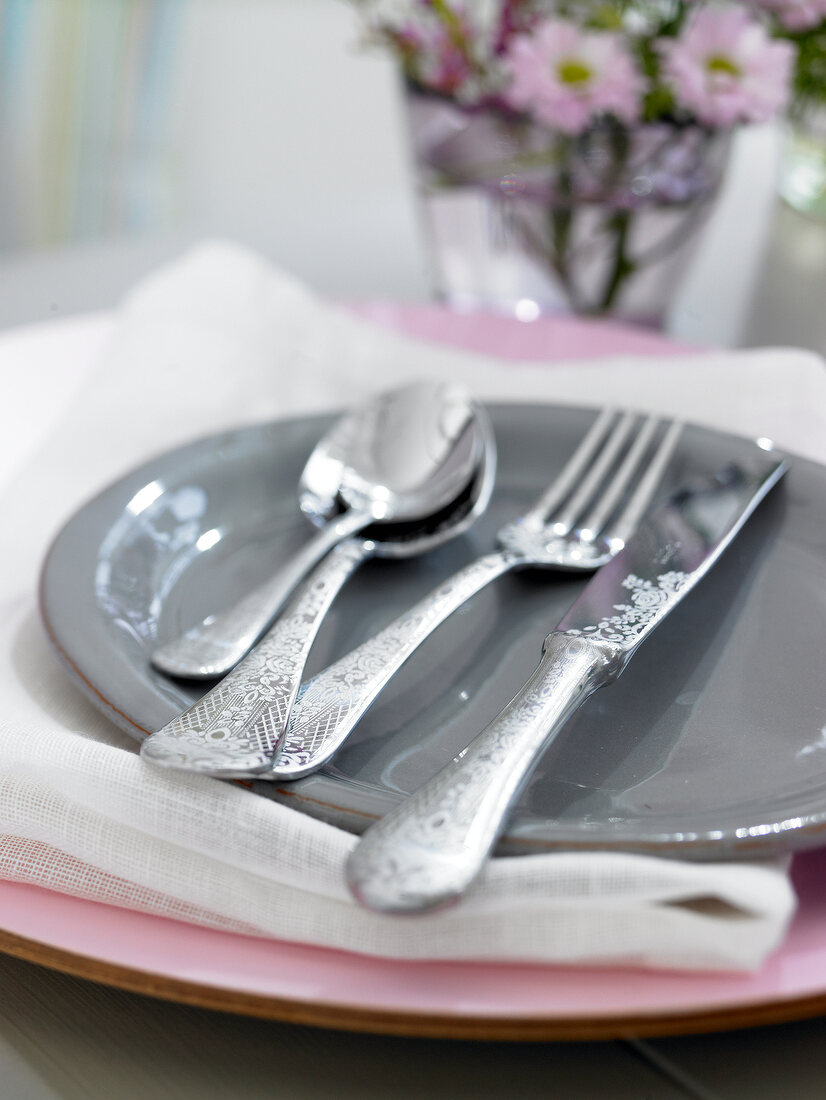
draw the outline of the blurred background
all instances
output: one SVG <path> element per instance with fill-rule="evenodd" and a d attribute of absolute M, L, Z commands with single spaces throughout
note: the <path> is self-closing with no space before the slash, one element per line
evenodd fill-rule
<path fill-rule="evenodd" d="M 137 277 L 204 237 L 228 237 L 249 245 L 332 297 L 422 300 L 429 294 L 426 254 L 415 203 L 399 81 L 389 56 L 363 48 L 353 7 L 344 0 L 0 0 L 0 326 L 111 306 Z M 826 231 L 824 224 L 783 204 L 776 188 L 784 145 L 780 124 L 747 128 L 739 134 L 721 202 L 669 320 L 669 332 L 694 343 L 723 345 L 794 344 L 826 352 Z"/>

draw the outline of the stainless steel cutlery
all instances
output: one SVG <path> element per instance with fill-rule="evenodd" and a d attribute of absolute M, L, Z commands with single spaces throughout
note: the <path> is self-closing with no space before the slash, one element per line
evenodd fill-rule
<path fill-rule="evenodd" d="M 534 766 L 574 712 L 594 691 L 616 680 L 638 647 L 705 575 L 757 505 L 787 470 L 785 460 L 757 451 L 752 464 L 727 467 L 715 477 L 683 490 L 646 519 L 622 551 L 596 573 L 576 602 L 545 641 L 539 666 L 517 695 L 456 759 L 368 830 L 352 852 L 347 867 L 348 882 L 355 896 L 369 908 L 387 912 L 414 912 L 442 906 L 458 899 L 480 872 Z"/>
<path fill-rule="evenodd" d="M 142 744 L 141 755 L 157 765 L 224 776 L 284 781 L 307 775 L 329 760 L 397 671 L 442 622 L 481 589 L 510 570 L 531 567 L 595 573 L 579 598 L 545 641 L 539 665 L 511 702 L 450 764 L 367 830 L 348 860 L 347 880 L 355 896 L 367 907 L 386 912 L 414 912 L 441 906 L 459 898 L 481 871 L 535 765 L 571 716 L 594 691 L 616 680 L 640 644 L 704 576 L 788 466 L 768 445 L 713 476 L 689 485 L 653 512 L 648 511 L 680 438 L 681 424 L 609 409 L 600 413 L 560 473 L 529 510 L 499 530 L 496 549 L 471 562 L 373 637 L 298 688 L 307 657 L 323 617 L 339 589 L 360 562 L 378 553 L 399 558 L 426 550 L 465 529 L 485 507 L 492 488 L 496 453 L 487 417 L 480 407 L 432 389 L 419 390 L 413 403 L 423 430 L 407 431 L 403 417 L 372 424 L 379 447 L 354 447 L 353 439 L 371 419 L 346 418 L 314 453 L 302 482 L 302 507 L 329 523 L 304 561 L 323 555 L 262 640 L 211 691 Z M 179 656 L 190 642 L 218 654 L 221 639 L 197 627 L 177 650 Z M 258 625 L 232 639 L 234 658 L 247 646 Z M 439 395 L 448 411 L 446 426 L 432 422 Z M 270 590 L 283 602 L 284 576 Z M 315 506 L 305 503 L 312 484 Z M 299 567 L 287 578 L 295 585 Z"/>
<path fill-rule="evenodd" d="M 167 768 L 199 771 L 221 777 L 292 780 L 318 769 L 333 755 L 389 680 L 441 622 L 483 587 L 510 570 L 532 566 L 573 571 L 592 571 L 609 560 L 622 546 L 650 502 L 679 439 L 681 424 L 610 409 L 602 410 L 558 476 L 525 514 L 507 524 L 498 534 L 499 549 L 471 563 L 385 629 L 310 681 L 297 703 L 301 675 L 319 627 L 337 592 L 361 561 L 378 553 L 401 557 L 431 548 L 467 525 L 483 509 L 492 488 L 494 447 L 485 413 L 476 408 L 470 422 L 486 444 L 482 452 L 488 459 L 474 485 L 472 509 L 453 507 L 434 529 L 384 542 L 352 536 L 335 546 L 314 570 L 265 637 L 235 669 L 193 705 L 142 743 L 143 758 Z M 433 396 L 430 392 L 424 415 L 432 414 Z M 438 481 L 442 470 L 428 467 L 431 478 Z M 409 431 L 402 434 L 405 450 L 411 447 Z M 347 480 L 337 470 L 331 480 Z M 349 476 L 351 482 L 360 483 L 362 475 Z M 411 407 L 422 411 L 421 399 Z M 409 459 L 415 469 L 423 464 Z"/>
<path fill-rule="evenodd" d="M 372 638 L 315 676 L 302 687 L 288 722 L 284 740 L 271 769 L 258 778 L 277 780 L 295 779 L 318 769 L 335 753 L 386 685 L 431 633 L 473 595 L 508 571 L 529 567 L 574 571 L 594 571 L 620 550 L 651 501 L 678 440 L 681 424 L 607 409 L 599 415 L 566 465 L 528 512 L 504 526 L 497 536 L 498 549 L 470 563 Z"/>
<path fill-rule="evenodd" d="M 360 563 L 374 556 L 402 558 L 430 550 L 466 530 L 486 507 L 494 479 L 495 447 L 487 413 L 453 388 L 441 387 L 442 400 L 414 406 L 426 422 L 415 435 L 423 452 L 415 463 L 399 461 L 396 480 L 413 497 L 413 486 L 418 486 L 419 520 L 385 526 L 385 537 L 353 535 L 336 545 L 316 567 L 266 635 L 237 667 L 187 710 L 142 742 L 141 755 L 155 765 L 225 777 L 248 776 L 267 769 L 281 740 L 311 646 L 333 598 Z M 455 452 L 439 439 L 446 432 L 461 450 L 464 481 L 455 478 Z M 461 395 L 464 409 L 459 432 L 455 412 Z M 410 430 L 400 434 L 406 450 L 411 447 Z M 445 482 L 451 485 L 456 497 L 446 501 Z M 431 498 L 425 488 L 430 482 L 439 491 Z M 467 461 L 469 444 L 476 461 Z M 429 512 L 422 504 L 425 499 L 432 500 Z M 360 483 L 356 472 L 351 482 Z"/>

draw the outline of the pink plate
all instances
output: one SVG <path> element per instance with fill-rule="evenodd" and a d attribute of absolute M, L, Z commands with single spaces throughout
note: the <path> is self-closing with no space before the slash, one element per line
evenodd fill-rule
<path fill-rule="evenodd" d="M 337 951 L 220 932 L 63 895 L 32 886 L 0 880 L 0 950 L 80 976 L 167 999 L 253 1015 L 355 1030 L 431 1036 L 513 1039 L 604 1039 L 626 1035 L 679 1034 L 784 1021 L 826 1012 L 826 849 L 798 855 L 792 868 L 801 906 L 785 943 L 756 975 L 740 975 L 513 964 L 409 962 L 375 959 Z M 510 358 L 569 359 L 605 353 L 676 354 L 685 350 L 654 334 L 606 323 L 592 324 L 557 317 L 524 324 L 502 318 L 459 316 L 429 307 L 360 306 L 360 313 L 411 333 Z"/>
<path fill-rule="evenodd" d="M 374 959 L 349 953 L 219 932 L 46 891 L 29 885 L 0 881 L 0 950 L 99 982 L 172 1000 L 240 1013 L 351 1030 L 482 1039 L 592 1039 L 701 1032 L 793 1020 L 826 1012 L 826 849 L 796 856 L 793 874 L 801 905 L 784 946 L 754 975 L 742 975 L 462 962 L 414 962 Z"/>

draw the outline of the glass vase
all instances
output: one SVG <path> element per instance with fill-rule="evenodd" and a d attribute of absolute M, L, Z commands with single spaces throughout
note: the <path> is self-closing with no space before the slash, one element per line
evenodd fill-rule
<path fill-rule="evenodd" d="M 605 315 L 660 328 L 700 237 L 724 174 L 731 143 L 731 132 L 655 123 L 632 128 L 605 124 L 575 136 L 562 135 L 496 108 L 469 108 L 445 98 L 408 87 L 406 96 L 412 151 L 437 297 L 458 309 L 484 308 L 528 320 L 544 312 L 573 312 L 586 315 Z"/>

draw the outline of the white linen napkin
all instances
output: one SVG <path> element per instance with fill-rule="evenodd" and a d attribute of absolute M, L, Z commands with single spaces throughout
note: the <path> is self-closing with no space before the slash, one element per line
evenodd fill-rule
<path fill-rule="evenodd" d="M 826 374 L 818 357 L 800 351 L 710 352 L 673 359 L 621 357 L 573 364 L 510 364 L 401 337 L 321 301 L 306 289 L 241 248 L 212 243 L 146 281 L 129 297 L 95 373 L 48 442 L 1 499 L 7 536 L 0 557 L 0 875 L 99 900 L 226 929 L 385 956 L 627 963 L 689 969 L 756 968 L 781 940 L 795 906 L 785 861 L 701 864 L 615 853 L 562 853 L 494 859 L 458 908 L 415 920 L 378 916 L 357 908 L 345 889 L 341 869 L 354 837 L 226 782 L 157 771 L 139 759 L 136 745 L 93 708 L 68 681 L 49 652 L 33 606 L 37 574 L 48 541 L 65 518 L 89 495 L 152 453 L 228 426 L 348 404 L 408 378 L 436 375 L 463 381 L 480 397 L 582 404 L 624 403 L 752 435 L 766 435 L 799 454 L 826 462 Z"/>

